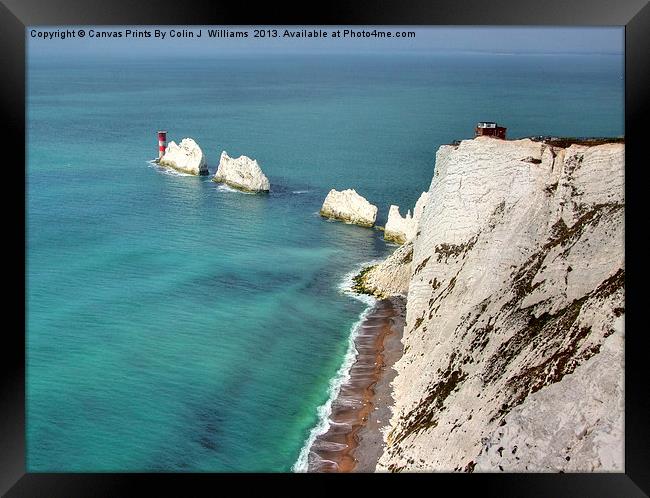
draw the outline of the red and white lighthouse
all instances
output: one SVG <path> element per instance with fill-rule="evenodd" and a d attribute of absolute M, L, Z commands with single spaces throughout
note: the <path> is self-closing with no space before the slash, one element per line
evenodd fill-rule
<path fill-rule="evenodd" d="M 158 159 L 162 158 L 164 154 L 166 147 L 166 131 L 158 131 L 158 140 L 159 152 Z"/>

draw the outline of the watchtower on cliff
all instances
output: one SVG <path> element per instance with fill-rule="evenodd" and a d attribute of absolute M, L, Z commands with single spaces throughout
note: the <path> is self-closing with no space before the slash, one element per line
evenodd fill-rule
<path fill-rule="evenodd" d="M 478 122 L 475 131 L 475 137 L 482 136 L 491 136 L 502 139 L 506 139 L 506 128 L 504 127 L 498 126 L 496 122 Z"/>

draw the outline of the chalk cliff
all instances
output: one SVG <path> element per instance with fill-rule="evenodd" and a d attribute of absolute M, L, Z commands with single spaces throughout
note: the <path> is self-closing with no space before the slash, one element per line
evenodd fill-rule
<path fill-rule="evenodd" d="M 366 271 L 364 284 L 385 295 L 402 292 L 393 285 L 395 273 L 408 272 L 408 294 L 403 356 L 396 364 L 397 375 L 393 383 L 395 404 L 385 451 L 378 464 L 378 471 L 623 471 L 624 230 L 624 144 L 574 145 L 563 148 L 527 139 L 510 141 L 481 137 L 452 146 L 443 146 L 437 151 L 435 172 L 413 242 L 411 257 L 396 253 L 382 264 L 390 269 L 383 278 Z"/>
<path fill-rule="evenodd" d="M 339 191 L 332 189 L 328 193 L 320 210 L 320 215 L 324 217 L 338 219 L 338 220 L 363 226 L 372 227 L 375 223 L 377 212 L 377 207 L 373 205 L 360 195 L 353 189 Z"/>
<path fill-rule="evenodd" d="M 167 166 L 182 172 L 195 175 L 208 175 L 208 170 L 205 156 L 197 143 L 192 138 L 185 138 L 177 145 L 173 140 L 169 143 L 163 155 L 159 161 L 159 165 Z"/>
<path fill-rule="evenodd" d="M 418 224 L 429 197 L 427 192 L 423 192 L 415 205 L 413 217 L 409 209 L 405 217 L 401 217 L 399 210 L 399 206 L 391 205 L 389 209 L 389 213 L 384 232 L 384 239 L 402 244 L 406 242 L 411 241 L 415 238 Z"/>
<path fill-rule="evenodd" d="M 384 298 L 397 295 L 406 296 L 410 281 L 410 273 L 413 251 L 413 244 L 409 242 L 400 247 L 390 256 L 380 263 L 376 265 L 365 268 L 361 273 L 354 278 L 354 291 L 373 295 L 380 298 Z"/>
<path fill-rule="evenodd" d="M 224 183 L 239 190 L 258 193 L 269 192 L 270 188 L 270 183 L 268 179 L 261 169 L 257 161 L 243 155 L 237 158 L 231 158 L 224 150 L 220 157 L 219 166 L 212 180 L 218 183 Z"/>

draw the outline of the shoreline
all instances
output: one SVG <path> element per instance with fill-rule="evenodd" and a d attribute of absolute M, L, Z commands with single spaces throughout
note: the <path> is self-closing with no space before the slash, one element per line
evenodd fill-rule
<path fill-rule="evenodd" d="M 358 328 L 354 343 L 357 354 L 354 362 L 349 370 L 349 378 L 340 388 L 338 395 L 332 402 L 328 430 L 315 438 L 309 450 L 307 472 L 373 472 L 384 445 L 382 429 L 388 424 L 391 414 L 392 398 L 390 385 L 396 373 L 392 367 L 402 353 L 401 339 L 404 325 L 405 299 L 397 296 L 377 301 Z"/>

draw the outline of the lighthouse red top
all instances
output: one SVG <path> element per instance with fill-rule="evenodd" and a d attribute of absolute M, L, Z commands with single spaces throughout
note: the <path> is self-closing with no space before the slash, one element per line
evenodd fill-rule
<path fill-rule="evenodd" d="M 163 130 L 159 130 L 158 133 L 158 158 L 160 159 L 164 155 L 166 147 L 166 134 L 167 132 Z"/>

